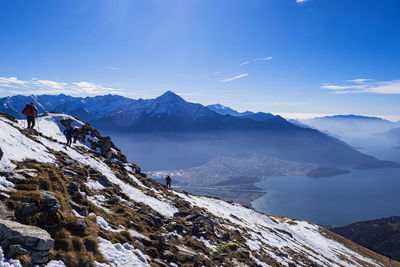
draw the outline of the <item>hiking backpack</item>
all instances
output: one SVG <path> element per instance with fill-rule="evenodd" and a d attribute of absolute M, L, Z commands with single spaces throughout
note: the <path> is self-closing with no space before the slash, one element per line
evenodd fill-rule
<path fill-rule="evenodd" d="M 27 104 L 23 110 L 22 112 L 24 115 L 31 116 L 36 116 L 37 114 L 37 108 L 34 106 L 30 104 Z"/>

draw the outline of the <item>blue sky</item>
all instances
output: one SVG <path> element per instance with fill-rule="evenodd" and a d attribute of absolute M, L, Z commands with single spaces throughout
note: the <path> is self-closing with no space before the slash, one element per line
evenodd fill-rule
<path fill-rule="evenodd" d="M 88 95 L 118 93 L 134 98 L 153 98 L 168 90 L 178 93 L 188 100 L 205 104 L 221 103 L 239 110 L 265 111 L 297 117 L 313 114 L 358 114 L 377 115 L 400 120 L 400 33 L 400 1 L 352 0 L 148 0 L 144 1 L 124 0 L 81 0 L 37 1 L 1 0 L 0 5 L 0 96 L 16 94 L 65 93 L 73 95 Z"/>

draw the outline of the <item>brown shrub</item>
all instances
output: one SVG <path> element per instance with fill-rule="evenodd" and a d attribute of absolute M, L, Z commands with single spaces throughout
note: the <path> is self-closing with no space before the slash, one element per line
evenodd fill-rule
<path fill-rule="evenodd" d="M 72 245 L 71 234 L 64 228 L 63 228 L 56 232 L 54 239 L 55 239 L 54 248 L 56 250 L 68 251 L 72 251 L 73 247 Z"/>
<path fill-rule="evenodd" d="M 35 184 L 16 184 L 14 188 L 18 190 L 32 191 L 36 191 L 39 190 L 39 186 Z"/>
<path fill-rule="evenodd" d="M 54 249 L 56 249 L 58 251 L 72 251 L 73 248 L 72 245 L 71 239 L 56 239 L 54 243 Z"/>
<path fill-rule="evenodd" d="M 98 241 L 97 236 L 88 236 L 83 239 L 84 245 L 87 251 L 92 252 L 96 254 L 99 254 L 98 245 Z"/>
<path fill-rule="evenodd" d="M 185 244 L 189 247 L 193 248 L 193 249 L 202 251 L 203 252 L 207 253 L 208 250 L 207 249 L 203 242 L 200 241 L 191 237 L 187 236 L 183 239 L 183 240 Z"/>
<path fill-rule="evenodd" d="M 125 231 L 117 232 L 107 232 L 107 236 L 109 240 L 113 243 L 122 243 L 120 244 L 129 243 L 133 243 L 134 240 L 133 239 L 130 234 L 127 230 L 123 230 Z"/>
<path fill-rule="evenodd" d="M 71 252 L 57 251 L 56 258 L 56 259 L 61 260 L 69 267 L 94 267 L 94 258 L 93 253 L 88 252 L 84 251 L 77 251 Z"/>
<path fill-rule="evenodd" d="M 86 250 L 81 237 L 75 236 L 73 236 L 72 239 L 72 245 L 74 250 L 77 251 L 82 251 Z"/>
<path fill-rule="evenodd" d="M 33 264 L 32 260 L 30 256 L 26 254 L 22 255 L 20 255 L 15 258 L 18 260 L 19 260 L 22 266 L 23 267 L 32 267 L 33 265 Z"/>

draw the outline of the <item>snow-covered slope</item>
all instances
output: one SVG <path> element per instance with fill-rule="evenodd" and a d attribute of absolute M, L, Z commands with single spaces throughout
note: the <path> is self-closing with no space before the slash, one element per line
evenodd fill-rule
<path fill-rule="evenodd" d="M 386 266 L 386 258 L 372 252 L 311 223 L 278 216 L 268 216 L 234 203 L 228 203 L 217 199 L 192 195 L 168 189 L 142 174 L 139 167 L 134 164 L 125 162 L 119 150 L 89 126 L 67 115 L 51 114 L 38 119 L 38 131 L 23 129 L 24 123 L 0 116 L 0 147 L 4 154 L 0 161 L 0 167 L 9 169 L 0 173 L 2 188 L 10 197 L 4 196 L 3 202 L 11 203 L 17 221 L 37 226 L 49 232 L 55 240 L 55 247 L 50 253 L 49 266 L 162 266 Z M 67 124 L 81 127 L 83 133 L 74 147 L 65 147 L 62 132 Z M 44 213 L 46 206 L 41 198 L 34 200 L 35 196 L 42 194 L 44 190 L 54 193 L 59 204 L 57 212 L 51 215 Z M 29 204 L 36 207 L 22 217 L 21 210 Z M 10 170 L 24 175 L 25 179 L 15 179 Z M 17 264 L 15 260 L 5 262 L 0 253 L 0 264 Z M 393 266 L 400 266 L 396 261 Z"/>

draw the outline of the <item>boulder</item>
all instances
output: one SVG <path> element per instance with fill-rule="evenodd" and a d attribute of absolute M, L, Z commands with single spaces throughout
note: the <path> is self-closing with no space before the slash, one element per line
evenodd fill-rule
<path fill-rule="evenodd" d="M 204 215 L 198 213 L 194 213 L 194 214 L 189 215 L 184 218 L 186 221 L 188 225 L 198 226 L 197 227 L 193 227 L 192 232 L 193 234 L 197 234 L 195 235 L 197 236 L 203 235 L 206 239 L 208 235 L 212 235 L 215 236 L 214 227 L 214 223 L 212 219 L 208 216 L 204 216 Z M 193 233 L 194 229 L 195 233 Z M 204 236 L 203 232 L 205 232 Z"/>
<path fill-rule="evenodd" d="M 65 175 L 71 177 L 77 176 L 79 175 L 75 172 L 69 169 L 63 169 L 64 176 Z"/>
<path fill-rule="evenodd" d="M 87 226 L 86 222 L 82 219 L 78 219 L 77 221 L 77 225 L 76 223 L 77 227 L 81 230 L 83 230 L 88 227 Z"/>
<path fill-rule="evenodd" d="M 150 236 L 149 236 L 151 240 L 155 240 L 160 242 L 161 244 L 165 244 L 166 242 L 166 240 L 164 236 L 155 234 L 150 234 Z"/>
<path fill-rule="evenodd" d="M 41 190 L 39 191 L 44 199 L 46 206 L 50 213 L 54 213 L 58 211 L 61 208 L 59 204 L 58 200 L 56 196 L 53 192 Z"/>
<path fill-rule="evenodd" d="M 8 169 L 0 169 L 0 176 L 3 176 L 7 178 L 9 176 L 13 174 L 13 171 L 12 171 Z"/>
<path fill-rule="evenodd" d="M 100 149 L 102 156 L 108 159 L 110 159 L 112 155 L 111 149 L 113 146 L 112 142 L 110 137 L 101 137 L 98 143 L 100 147 Z"/>
<path fill-rule="evenodd" d="M 10 195 L 4 192 L 0 192 L 0 200 L 9 199 L 10 197 Z"/>
<path fill-rule="evenodd" d="M 0 217 L 1 219 L 10 220 L 15 220 L 15 218 L 14 211 L 10 208 L 8 207 L 6 203 L 2 202 L 0 202 Z"/>
<path fill-rule="evenodd" d="M 10 245 L 7 252 L 6 252 L 5 256 L 8 258 L 15 258 L 17 256 L 21 255 L 28 254 L 28 250 L 24 249 L 21 245 Z"/>
<path fill-rule="evenodd" d="M 18 120 L 13 116 L 5 112 L 0 112 L 0 117 L 3 117 L 13 122 L 18 123 Z"/>
<path fill-rule="evenodd" d="M 70 194 L 72 194 L 76 192 L 79 192 L 79 184 L 76 182 L 70 182 L 68 183 L 67 184 L 67 189 Z"/>
<path fill-rule="evenodd" d="M 17 173 L 22 175 L 27 178 L 31 178 L 37 176 L 37 170 L 35 169 L 19 169 L 15 171 Z"/>
<path fill-rule="evenodd" d="M 48 259 L 49 250 L 54 246 L 54 240 L 50 237 L 49 233 L 44 230 L 34 226 L 30 226 L 22 224 L 12 221 L 0 219 L 0 244 L 3 249 L 8 257 L 13 258 L 21 254 L 28 254 L 32 259 L 33 263 L 38 264 L 46 263 Z"/>
<path fill-rule="evenodd" d="M 72 200 L 70 200 L 69 203 L 74 210 L 80 215 L 85 217 L 88 216 L 88 210 L 87 208 L 82 206 L 78 204 Z"/>
<path fill-rule="evenodd" d="M 23 183 L 26 178 L 22 175 L 18 173 L 13 173 L 9 175 L 8 175 L 6 179 L 11 182 L 15 184 L 22 183 Z"/>
<path fill-rule="evenodd" d="M 108 180 L 107 176 L 103 175 L 99 175 L 98 177 L 97 175 L 97 181 L 102 185 L 105 187 L 113 187 L 113 183 L 112 183 Z"/>
<path fill-rule="evenodd" d="M 231 240 L 230 233 L 229 232 L 225 232 L 222 236 L 222 240 L 226 242 L 230 241 Z"/>
<path fill-rule="evenodd" d="M 33 214 L 37 211 L 38 211 L 38 207 L 33 203 L 23 203 L 19 212 L 20 212 L 21 216 L 24 217 L 29 216 Z"/>

